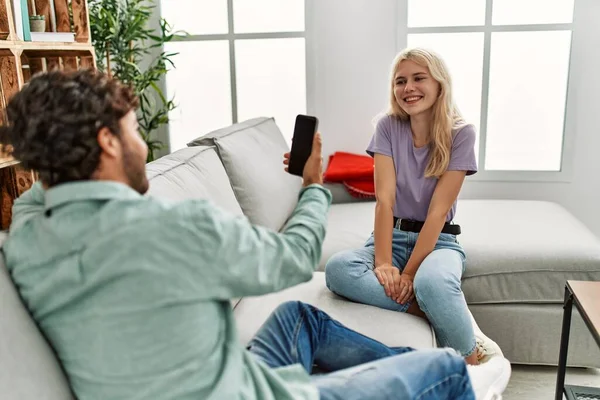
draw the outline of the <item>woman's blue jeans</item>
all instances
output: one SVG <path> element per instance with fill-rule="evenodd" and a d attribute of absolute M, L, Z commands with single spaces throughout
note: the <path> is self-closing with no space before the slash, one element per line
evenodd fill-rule
<path fill-rule="evenodd" d="M 433 327 L 440 347 L 452 347 L 465 357 L 472 354 L 476 347 L 475 336 L 468 308 L 461 287 L 461 280 L 465 265 L 465 253 L 454 235 L 441 234 L 433 252 L 426 257 L 419 267 L 414 279 L 414 290 L 418 305 L 425 314 Z M 411 304 L 399 304 L 386 295 L 374 272 L 374 239 L 372 235 L 362 248 L 340 252 L 331 257 L 326 266 L 325 273 L 327 287 L 335 293 L 353 301 L 405 313 Z M 392 243 L 393 264 L 402 272 L 414 249 L 419 234 L 394 229 Z"/>

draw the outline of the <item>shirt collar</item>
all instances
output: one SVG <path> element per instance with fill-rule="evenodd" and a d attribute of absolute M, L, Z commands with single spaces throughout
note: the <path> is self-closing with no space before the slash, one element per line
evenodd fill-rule
<path fill-rule="evenodd" d="M 125 184 L 113 181 L 98 181 L 88 180 L 61 184 L 47 190 L 45 196 L 45 211 L 50 210 L 57 207 L 71 203 L 76 202 L 95 200 L 130 199 L 142 198 L 140 194 Z"/>

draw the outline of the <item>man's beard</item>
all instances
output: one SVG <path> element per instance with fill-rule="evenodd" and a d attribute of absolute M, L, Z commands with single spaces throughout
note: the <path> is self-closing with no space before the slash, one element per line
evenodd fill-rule
<path fill-rule="evenodd" d="M 146 193 L 149 188 L 149 183 L 146 175 L 145 164 L 145 160 L 133 151 L 128 146 L 124 146 L 123 151 L 123 166 L 131 188 L 135 190 L 142 195 Z"/>

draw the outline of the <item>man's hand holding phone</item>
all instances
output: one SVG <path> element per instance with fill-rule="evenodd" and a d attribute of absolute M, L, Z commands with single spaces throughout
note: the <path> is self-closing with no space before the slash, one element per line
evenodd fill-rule
<path fill-rule="evenodd" d="M 323 184 L 322 163 L 322 139 L 320 133 L 317 132 L 314 136 L 310 155 L 304 167 L 302 176 L 303 180 L 303 186 L 305 187 L 311 184 Z M 285 153 L 283 164 L 286 165 L 285 170 L 287 173 L 290 157 L 290 153 Z"/>

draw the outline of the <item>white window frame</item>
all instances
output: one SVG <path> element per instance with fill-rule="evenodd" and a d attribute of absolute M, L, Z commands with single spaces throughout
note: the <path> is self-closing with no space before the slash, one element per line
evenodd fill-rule
<path fill-rule="evenodd" d="M 397 50 L 400 51 L 406 47 L 408 34 L 439 33 L 471 33 L 484 32 L 483 72 L 481 100 L 481 112 L 479 134 L 479 161 L 479 172 L 468 179 L 470 180 L 481 181 L 529 182 L 559 182 L 568 183 L 572 181 L 574 150 L 575 122 L 574 113 L 575 107 L 573 99 L 575 90 L 570 83 L 574 29 L 574 23 L 551 24 L 511 25 L 492 25 L 493 0 L 486 0 L 485 25 L 467 26 L 435 27 L 408 27 L 408 0 L 397 0 L 398 25 L 397 42 Z M 490 67 L 491 37 L 493 32 L 560 31 L 571 30 L 571 42 L 569 54 L 569 65 L 567 81 L 567 91 L 564 111 L 563 140 L 560 171 L 549 171 L 485 170 L 488 98 Z"/>
<path fill-rule="evenodd" d="M 312 52 L 309 49 L 309 42 L 307 33 L 308 29 L 309 15 L 308 16 L 309 8 L 308 6 L 309 0 L 304 0 L 305 6 L 305 22 L 304 31 L 284 32 L 252 33 L 235 33 L 234 25 L 233 0 L 227 0 L 228 32 L 223 34 L 203 34 L 191 35 L 176 38 L 172 41 L 181 42 L 220 41 L 228 41 L 229 47 L 230 78 L 231 98 L 232 124 L 239 123 L 238 116 L 237 83 L 235 45 L 237 40 L 270 39 L 301 38 L 305 39 L 306 79 L 306 93 L 307 111 L 310 96 L 312 95 L 312 91 L 308 92 L 311 85 L 308 84 L 313 70 L 309 68 L 309 56 Z"/>

